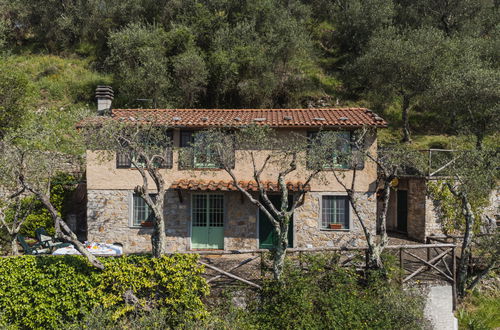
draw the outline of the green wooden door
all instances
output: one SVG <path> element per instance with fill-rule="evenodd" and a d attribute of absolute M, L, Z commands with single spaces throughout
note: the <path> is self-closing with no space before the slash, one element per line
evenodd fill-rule
<path fill-rule="evenodd" d="M 191 247 L 194 249 L 224 249 L 224 202 L 223 195 L 209 194 L 195 194 L 192 199 L 192 218 L 191 241 Z"/>
<path fill-rule="evenodd" d="M 272 224 L 265 214 L 261 211 L 259 211 L 259 248 L 265 249 L 269 249 L 274 247 L 277 241 L 277 236 L 275 232 Z M 289 225 L 288 238 L 288 247 L 293 247 L 293 217 Z M 281 202 L 281 195 L 269 195 L 269 198 L 273 204 L 273 205 L 278 206 Z M 292 196 L 289 196 L 289 207 L 293 202 Z"/>

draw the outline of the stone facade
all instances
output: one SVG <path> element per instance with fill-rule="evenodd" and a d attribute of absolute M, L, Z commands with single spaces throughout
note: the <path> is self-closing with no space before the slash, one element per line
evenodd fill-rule
<path fill-rule="evenodd" d="M 398 185 L 395 189 L 391 191 L 387 221 L 388 230 L 397 230 L 397 190 L 402 190 L 407 191 L 407 233 L 408 237 L 425 243 L 427 237 L 431 235 L 442 235 L 443 232 L 437 207 L 432 199 L 428 196 L 427 185 L 427 179 L 420 177 L 412 177 L 410 178 L 403 178 L 399 179 Z"/>
<path fill-rule="evenodd" d="M 132 190 L 88 190 L 88 239 L 91 241 L 123 244 L 125 253 L 142 253 L 151 251 L 150 237 L 152 228 L 136 228 L 131 226 L 131 220 Z M 341 231 L 320 229 L 320 214 L 321 196 L 326 194 L 345 195 L 341 193 L 311 192 L 306 195 L 304 206 L 296 210 L 294 217 L 294 247 L 309 248 L 315 247 L 348 246 L 364 245 L 364 236 L 358 221 L 351 210 L 350 215 L 350 229 Z M 225 207 L 224 246 L 226 250 L 258 248 L 258 209 L 239 193 L 235 192 L 219 192 L 224 195 Z M 167 191 L 165 211 L 169 252 L 190 250 L 191 195 L 197 192 L 182 191 L 182 201 L 176 191 Z M 368 220 L 367 224 L 371 231 L 375 231 L 376 198 L 374 193 L 358 193 L 357 202 L 360 207 L 360 213 Z"/>
<path fill-rule="evenodd" d="M 352 209 L 350 211 L 350 230 L 338 230 L 322 229 L 320 224 L 321 220 L 320 208 L 322 195 L 345 195 L 345 193 L 339 193 L 311 192 L 306 195 L 304 205 L 295 212 L 294 217 L 294 221 L 295 247 L 302 248 L 331 247 L 336 246 L 340 247 L 347 246 L 361 246 L 365 245 L 365 237 L 359 222 L 355 216 Z M 356 202 L 359 207 L 360 213 L 365 220 L 368 228 L 375 233 L 376 217 L 376 198 L 375 193 L 371 192 L 356 194 Z"/>

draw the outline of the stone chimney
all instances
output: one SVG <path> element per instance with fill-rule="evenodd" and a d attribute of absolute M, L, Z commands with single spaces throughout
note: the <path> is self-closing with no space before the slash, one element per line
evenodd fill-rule
<path fill-rule="evenodd" d="M 114 95 L 112 88 L 109 86 L 102 85 L 98 85 L 95 92 L 96 93 L 97 105 L 97 111 L 100 116 L 106 115 L 110 114 L 111 110 L 112 102 Z"/>

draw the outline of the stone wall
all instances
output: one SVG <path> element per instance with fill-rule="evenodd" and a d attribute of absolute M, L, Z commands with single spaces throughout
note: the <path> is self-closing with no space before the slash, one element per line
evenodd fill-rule
<path fill-rule="evenodd" d="M 408 205 L 407 228 L 408 237 L 421 241 L 425 241 L 426 233 L 426 190 L 427 192 L 426 184 L 426 180 L 422 178 L 412 178 L 408 180 Z"/>
<path fill-rule="evenodd" d="M 129 219 L 130 191 L 122 190 L 88 190 L 87 215 L 87 236 L 88 240 L 93 242 L 116 243 L 122 243 L 126 253 L 146 252 L 151 250 L 151 243 L 150 236 L 152 229 L 146 228 L 131 228 L 129 225 Z"/>
<path fill-rule="evenodd" d="M 321 196 L 329 193 L 310 192 L 306 195 L 305 202 L 303 206 L 294 213 L 294 221 L 295 247 L 302 248 L 308 248 L 342 246 L 362 246 L 366 245 L 365 237 L 359 222 L 351 208 L 350 213 L 350 230 L 339 230 L 321 229 L 320 222 L 320 214 Z M 376 198 L 375 193 L 370 192 L 368 193 L 357 193 L 356 196 L 359 207 L 360 213 L 366 220 L 367 227 L 374 233 L 376 224 Z M 338 195 L 346 195 L 342 193 L 332 193 Z"/>
<path fill-rule="evenodd" d="M 132 191 L 126 190 L 88 190 L 88 237 L 89 241 L 113 243 L 117 242 L 123 244 L 125 253 L 141 253 L 151 251 L 150 237 L 152 228 L 135 228 L 130 226 L 131 203 Z M 312 192 L 306 195 L 305 204 L 297 210 L 294 216 L 294 247 L 308 248 L 313 247 L 347 246 L 365 245 L 364 234 L 351 209 L 351 224 L 349 230 L 339 231 L 320 229 L 320 211 L 321 195 L 326 193 Z M 258 248 L 258 209 L 239 193 L 235 192 L 224 192 L 225 204 L 225 217 L 224 246 L 226 250 L 241 249 L 253 249 Z M 166 205 L 165 210 L 168 246 L 170 252 L 190 250 L 190 208 L 192 192 L 182 191 L 182 203 L 176 191 L 168 191 L 166 197 Z M 376 197 L 374 193 L 359 193 L 357 197 L 360 213 L 367 219 L 367 224 L 371 231 L 375 231 Z M 332 193 L 339 195 L 343 193 Z"/>

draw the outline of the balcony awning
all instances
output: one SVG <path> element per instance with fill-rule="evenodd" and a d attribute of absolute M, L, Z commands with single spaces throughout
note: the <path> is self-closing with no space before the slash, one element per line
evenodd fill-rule
<path fill-rule="evenodd" d="M 172 189 L 202 191 L 239 191 L 232 181 L 219 181 L 189 180 L 180 180 L 175 182 L 171 186 Z M 310 191 L 310 185 L 305 186 L 302 182 L 287 182 L 287 186 L 288 190 L 293 192 L 306 191 Z M 239 185 L 244 189 L 248 191 L 258 191 L 258 187 L 255 181 L 239 181 Z M 276 191 L 276 192 L 280 191 L 277 182 L 271 182 L 267 181 L 262 183 L 266 191 L 271 192 Z"/>

